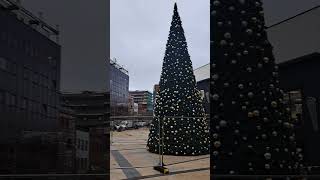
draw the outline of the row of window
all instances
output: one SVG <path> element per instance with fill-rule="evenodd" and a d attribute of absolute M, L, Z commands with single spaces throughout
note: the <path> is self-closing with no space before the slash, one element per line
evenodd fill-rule
<path fill-rule="evenodd" d="M 16 106 L 17 100 L 16 95 L 9 93 L 5 93 L 4 91 L 0 91 L 0 104 L 4 104 L 10 106 Z"/>
<path fill-rule="evenodd" d="M 84 151 L 88 151 L 88 142 L 89 141 L 85 140 L 78 138 L 77 141 L 77 149 L 83 150 Z"/>
<path fill-rule="evenodd" d="M 24 67 L 23 70 L 23 77 L 25 80 L 29 80 L 36 84 L 38 84 L 43 87 L 49 88 L 55 90 L 57 90 L 57 81 L 52 79 L 50 83 L 49 79 L 49 75 L 52 77 L 56 77 L 56 71 L 52 71 L 52 74 L 50 74 L 46 73 L 46 75 L 33 71 L 30 69 L 26 67 Z M 0 70 L 2 70 L 13 74 L 16 75 L 18 70 L 17 69 L 17 64 L 14 62 L 12 62 L 2 57 L 0 57 Z"/>
<path fill-rule="evenodd" d="M 39 49 L 34 46 L 32 42 L 33 41 L 20 39 L 17 35 L 12 33 L 13 32 L 7 32 L 1 31 L 0 34 L 0 40 L 5 43 L 6 43 L 8 47 L 18 50 L 22 51 L 26 54 L 30 56 L 35 57 L 39 56 Z"/>
<path fill-rule="evenodd" d="M 129 81 L 119 81 L 112 79 L 110 79 L 110 86 L 119 88 L 123 90 L 128 90 Z"/>
<path fill-rule="evenodd" d="M 23 90 L 21 95 L 26 97 L 30 97 L 31 99 L 39 101 L 45 103 L 45 104 L 54 105 L 56 104 L 58 100 L 58 96 L 57 92 L 54 92 L 44 87 L 39 87 L 39 85 L 31 83 L 24 81 L 23 85 L 24 86 L 20 88 Z"/>
<path fill-rule="evenodd" d="M 10 107 L 16 107 L 21 109 L 22 110 L 27 110 L 31 112 L 38 113 L 50 116 L 51 117 L 55 116 L 57 112 L 56 108 L 48 106 L 47 104 L 42 104 L 36 101 L 34 101 L 24 97 L 21 98 L 21 102 L 19 105 L 18 100 L 18 99 L 16 95 L 8 92 L 2 91 L 0 91 L 0 104 L 3 105 Z"/>
<path fill-rule="evenodd" d="M 10 73 L 16 75 L 17 73 L 17 64 L 14 62 L 9 61 L 2 57 L 0 57 L 0 70 L 2 70 Z"/>
<path fill-rule="evenodd" d="M 111 94 L 111 98 L 110 100 L 114 102 L 116 101 L 117 102 L 127 102 L 128 100 L 128 95 L 124 93 L 112 91 Z"/>
<path fill-rule="evenodd" d="M 39 84 L 41 86 L 52 89 L 56 90 L 57 88 L 57 84 L 56 80 L 51 80 L 51 83 L 49 83 L 49 79 L 48 76 L 35 72 L 25 67 L 24 66 L 23 76 L 25 80 L 29 80 L 36 84 Z M 55 77 L 55 74 L 53 74 L 52 77 Z"/>

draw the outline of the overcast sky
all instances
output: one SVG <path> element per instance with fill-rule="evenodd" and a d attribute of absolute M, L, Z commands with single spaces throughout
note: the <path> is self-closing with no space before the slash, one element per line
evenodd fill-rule
<path fill-rule="evenodd" d="M 61 78 L 62 90 L 103 90 L 108 83 L 105 61 L 108 57 L 108 20 L 108 9 L 106 5 L 106 1 L 80 0 L 23 0 L 23 5 L 36 14 L 40 11 L 44 12 L 44 16 L 46 21 L 51 24 L 60 24 L 61 28 L 62 66 Z M 160 77 L 162 63 L 173 11 L 174 0 L 111 0 L 111 18 L 111 57 L 116 57 L 119 63 L 124 65 L 129 71 L 130 75 L 130 89 L 143 89 L 152 90 L 154 84 L 158 82 Z M 209 0 L 176 0 L 178 4 L 178 8 L 182 21 L 194 69 L 209 62 Z M 264 0 L 265 16 L 268 25 L 275 23 L 315 6 L 319 4 L 319 0 Z"/>
<path fill-rule="evenodd" d="M 129 71 L 130 79 L 130 90 L 148 90 L 152 91 L 154 85 L 159 81 L 160 77 L 163 58 L 173 12 L 174 0 L 111 0 L 111 39 L 110 43 L 111 49 L 111 57 L 117 58 L 119 64 L 123 65 Z M 188 45 L 193 67 L 196 68 L 209 63 L 209 41 L 210 37 L 209 28 L 209 23 L 210 19 L 209 12 L 209 0 L 201 0 L 197 1 L 191 0 L 177 0 L 178 8 Z M 273 24 L 319 4 L 319 0 L 264 0 L 266 20 L 267 25 Z"/>
<path fill-rule="evenodd" d="M 173 13 L 174 1 L 170 0 L 111 0 L 111 57 L 117 58 L 119 63 L 128 69 L 130 77 L 130 90 L 148 90 L 152 91 L 153 87 L 160 79 L 161 69 L 171 22 Z M 194 0 L 177 0 L 178 9 L 182 22 L 189 49 L 189 53 L 194 67 L 199 67 L 209 62 L 209 40 L 210 36 L 209 13 L 209 0 L 199 0 L 196 4 Z"/>

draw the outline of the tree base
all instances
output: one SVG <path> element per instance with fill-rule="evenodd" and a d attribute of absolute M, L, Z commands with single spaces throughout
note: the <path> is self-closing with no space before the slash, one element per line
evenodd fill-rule
<path fill-rule="evenodd" d="M 211 154 L 210 153 L 209 149 L 208 151 L 201 151 L 199 152 L 196 150 L 197 153 L 189 151 L 182 151 L 181 153 L 181 150 L 175 150 L 171 149 L 173 150 L 165 150 L 163 151 L 163 155 L 167 155 L 180 156 L 198 156 Z M 152 153 L 159 154 L 159 150 L 154 148 L 151 148 L 147 146 L 147 150 Z M 176 153 L 177 152 L 179 153 Z"/>

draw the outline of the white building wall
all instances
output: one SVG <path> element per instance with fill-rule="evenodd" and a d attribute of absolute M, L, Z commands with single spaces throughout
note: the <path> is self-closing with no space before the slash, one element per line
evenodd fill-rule
<path fill-rule="evenodd" d="M 194 73 L 196 81 L 197 82 L 207 79 L 211 78 L 210 77 L 210 64 L 207 64 L 198 68 L 194 69 Z"/>

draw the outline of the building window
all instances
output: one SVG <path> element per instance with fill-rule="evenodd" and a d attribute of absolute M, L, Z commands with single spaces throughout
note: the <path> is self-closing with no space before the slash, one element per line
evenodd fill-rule
<path fill-rule="evenodd" d="M 57 87 L 57 85 L 56 80 L 52 80 L 52 86 L 55 91 Z"/>
<path fill-rule="evenodd" d="M 34 72 L 33 75 L 33 79 L 32 79 L 34 83 L 38 83 L 39 81 L 39 77 L 38 73 Z"/>
<path fill-rule="evenodd" d="M 4 104 L 5 100 L 5 93 L 2 91 L 0 91 L 0 104 Z"/>
<path fill-rule="evenodd" d="M 46 80 L 45 76 L 41 75 L 40 76 L 40 85 L 44 87 L 45 87 L 46 81 Z"/>
<path fill-rule="evenodd" d="M 87 152 L 88 148 L 88 141 L 85 141 L 85 149 Z"/>
<path fill-rule="evenodd" d="M 5 32 L 1 32 L 1 40 L 6 41 L 7 39 L 7 33 Z"/>
<path fill-rule="evenodd" d="M 25 66 L 23 70 L 23 75 L 24 79 L 28 79 L 29 77 L 28 70 Z"/>
<path fill-rule="evenodd" d="M 5 98 L 5 93 L 2 91 L 0 91 L 0 111 L 4 108 Z"/>
<path fill-rule="evenodd" d="M 77 148 L 80 149 L 80 145 L 81 141 L 82 140 L 78 139 L 77 144 Z"/>
<path fill-rule="evenodd" d="M 42 104 L 42 109 L 44 113 L 47 113 L 48 109 L 47 105 L 46 104 Z"/>
<path fill-rule="evenodd" d="M 12 73 L 16 75 L 17 73 L 17 64 L 16 63 L 12 63 Z"/>
<path fill-rule="evenodd" d="M 1 57 L 0 58 L 0 69 L 5 70 L 7 70 L 7 60 Z"/>
<path fill-rule="evenodd" d="M 306 99 L 306 103 L 309 114 L 309 116 L 311 120 L 313 128 L 313 130 L 316 132 L 318 132 L 319 128 L 318 121 L 318 106 L 317 99 L 313 97 L 307 97 Z"/>
<path fill-rule="evenodd" d="M 49 88 L 49 82 L 48 84 L 49 80 L 47 76 L 45 78 L 45 82 L 44 83 L 46 88 Z"/>
<path fill-rule="evenodd" d="M 83 168 L 86 168 L 86 158 L 83 158 Z"/>
<path fill-rule="evenodd" d="M 10 93 L 7 93 L 6 100 L 6 105 L 11 106 L 15 106 L 16 104 L 16 96 Z"/>
<path fill-rule="evenodd" d="M 23 98 L 22 101 L 22 109 L 27 109 L 28 104 L 28 100 L 25 98 Z"/>
<path fill-rule="evenodd" d="M 291 114 L 291 118 L 300 118 L 302 114 L 302 95 L 301 90 L 295 90 L 291 91 L 288 91 L 284 96 L 284 100 L 289 107 L 290 109 Z"/>
<path fill-rule="evenodd" d="M 85 150 L 85 148 L 84 145 L 85 147 L 84 140 L 81 140 L 81 150 Z"/>
<path fill-rule="evenodd" d="M 69 128 L 69 120 L 67 118 L 65 121 L 65 128 Z"/>

